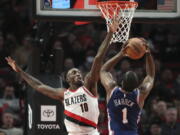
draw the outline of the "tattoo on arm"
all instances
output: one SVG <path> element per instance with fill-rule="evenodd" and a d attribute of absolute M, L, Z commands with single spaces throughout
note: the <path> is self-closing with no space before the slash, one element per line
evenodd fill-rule
<path fill-rule="evenodd" d="M 151 76 L 153 79 L 155 76 L 155 66 L 154 61 L 150 53 L 147 53 L 146 56 L 146 69 L 147 75 Z"/>
<path fill-rule="evenodd" d="M 146 98 L 149 94 L 153 86 L 155 74 L 155 65 L 152 57 L 150 53 L 147 53 L 146 56 L 146 72 L 147 74 L 139 88 L 140 88 L 140 92 L 143 100 L 146 99 Z"/>
<path fill-rule="evenodd" d="M 49 97 L 57 100 L 61 100 L 62 101 L 64 97 L 64 95 L 63 88 L 59 89 L 53 88 L 49 86 L 45 85 L 40 81 L 27 73 L 23 71 L 20 71 L 20 74 L 23 79 L 34 89 L 43 94 Z"/>

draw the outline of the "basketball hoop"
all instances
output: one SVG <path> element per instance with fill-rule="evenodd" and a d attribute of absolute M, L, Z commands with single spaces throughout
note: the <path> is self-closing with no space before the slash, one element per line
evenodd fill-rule
<path fill-rule="evenodd" d="M 117 19 L 119 23 L 119 27 L 115 33 L 114 32 L 113 36 L 111 40 L 111 44 L 113 42 L 119 42 L 123 43 L 127 41 L 129 37 L 129 33 L 132 20 L 136 7 L 137 9 L 138 4 L 137 2 L 125 1 L 108 1 L 104 2 L 97 2 L 97 6 L 101 11 L 103 16 L 106 20 L 107 27 L 107 31 L 109 31 L 109 30 L 108 24 L 111 24 L 113 19 L 113 18 Z"/>

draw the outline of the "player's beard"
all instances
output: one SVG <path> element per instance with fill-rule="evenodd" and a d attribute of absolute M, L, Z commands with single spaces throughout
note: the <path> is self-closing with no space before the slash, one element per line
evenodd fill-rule
<path fill-rule="evenodd" d="M 84 85 L 84 81 L 77 81 L 76 84 L 79 88 L 80 87 Z"/>

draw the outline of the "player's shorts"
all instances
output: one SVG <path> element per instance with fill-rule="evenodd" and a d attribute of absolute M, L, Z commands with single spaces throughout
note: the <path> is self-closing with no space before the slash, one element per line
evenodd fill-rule
<path fill-rule="evenodd" d="M 120 131 L 112 132 L 114 131 L 109 131 L 109 135 L 138 135 L 137 131 Z"/>
<path fill-rule="evenodd" d="M 96 129 L 92 127 L 81 126 L 69 121 L 65 119 L 64 121 L 66 126 L 67 132 L 68 130 L 68 135 L 99 135 L 97 128 Z"/>
<path fill-rule="evenodd" d="M 88 133 L 68 133 L 68 135 L 100 135 L 98 131 L 96 130 L 93 131 Z"/>

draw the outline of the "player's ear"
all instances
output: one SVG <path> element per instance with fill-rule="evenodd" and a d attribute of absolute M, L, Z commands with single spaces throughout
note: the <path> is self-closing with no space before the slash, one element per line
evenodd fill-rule
<path fill-rule="evenodd" d="M 70 82 L 69 76 L 66 76 L 66 82 L 70 83 L 68 82 Z"/>

